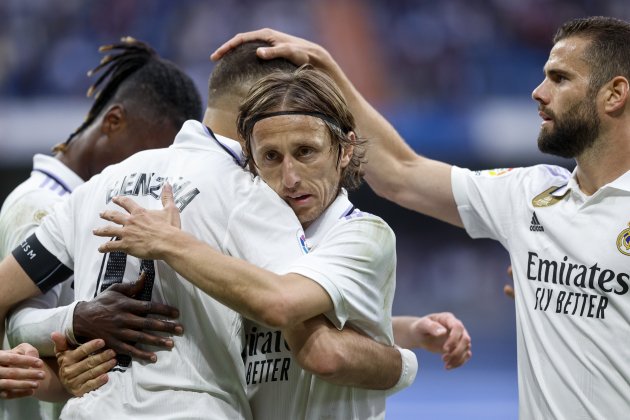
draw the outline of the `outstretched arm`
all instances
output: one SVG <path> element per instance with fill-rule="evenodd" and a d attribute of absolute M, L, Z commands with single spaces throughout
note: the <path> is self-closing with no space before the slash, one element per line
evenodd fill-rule
<path fill-rule="evenodd" d="M 400 205 L 461 227 L 462 223 L 454 199 L 451 184 L 451 165 L 421 157 L 408 146 L 390 123 L 364 99 L 332 57 L 323 47 L 306 40 L 269 29 L 261 30 L 238 34 L 218 48 L 210 57 L 214 60 L 218 60 L 231 49 L 245 42 L 260 40 L 268 42 L 271 46 L 258 48 L 257 55 L 264 59 L 285 58 L 298 65 L 309 64 L 326 72 L 333 78 L 343 93 L 356 120 L 360 137 L 368 139 L 367 158 L 368 163 L 365 168 L 365 179 L 376 193 Z"/>
<path fill-rule="evenodd" d="M 446 312 L 430 314 L 423 317 L 401 316 L 393 317 L 393 326 L 396 345 L 407 348 L 417 348 L 441 354 L 446 369 L 452 369 L 460 366 L 467 362 L 472 356 L 471 347 L 471 338 L 462 322 L 451 313 Z"/>

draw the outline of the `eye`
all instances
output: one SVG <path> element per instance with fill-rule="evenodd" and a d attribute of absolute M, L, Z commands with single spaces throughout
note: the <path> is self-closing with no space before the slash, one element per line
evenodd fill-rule
<path fill-rule="evenodd" d="M 268 162 L 270 162 L 274 161 L 278 159 L 278 153 L 275 151 L 269 150 L 271 151 L 266 151 L 263 156 L 263 159 Z"/>
<path fill-rule="evenodd" d="M 314 150 L 310 147 L 303 146 L 305 147 L 300 147 L 297 152 L 298 157 L 310 157 L 314 152 Z"/>

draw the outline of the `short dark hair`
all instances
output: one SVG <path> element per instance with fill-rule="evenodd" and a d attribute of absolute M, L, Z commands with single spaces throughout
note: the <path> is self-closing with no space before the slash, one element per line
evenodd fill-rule
<path fill-rule="evenodd" d="M 186 120 L 193 119 L 200 120 L 203 111 L 201 98 L 191 78 L 171 62 L 160 57 L 153 48 L 146 43 L 130 37 L 123 37 L 120 43 L 100 47 L 99 52 L 118 52 L 104 56 L 99 65 L 88 72 L 88 77 L 101 72 L 95 83 L 88 88 L 87 97 L 94 95 L 95 99 L 82 125 L 71 134 L 66 144 L 92 123 L 111 101 L 118 100 L 133 103 L 134 111 L 144 114 L 146 120 L 163 121 L 170 121 L 175 128 L 179 128 Z"/>
<path fill-rule="evenodd" d="M 242 104 L 240 108 L 237 120 L 237 127 L 239 135 L 245 142 L 245 147 L 248 157 L 252 156 L 251 140 L 254 126 L 257 121 L 266 114 L 281 111 L 286 111 L 318 116 L 325 124 L 331 137 L 332 148 L 338 148 L 338 161 L 341 157 L 342 149 L 348 146 L 354 146 L 353 153 L 349 164 L 343 169 L 340 186 L 349 189 L 357 188 L 360 184 L 362 179 L 362 167 L 365 156 L 364 142 L 356 137 L 352 142 L 348 134 L 355 129 L 355 121 L 342 94 L 329 76 L 307 64 L 289 73 L 285 72 L 276 72 L 260 80 L 252 87 L 248 96 Z"/>
<path fill-rule="evenodd" d="M 574 19 L 563 24 L 555 34 L 553 40 L 554 44 L 569 37 L 581 37 L 591 41 L 586 48 L 584 58 L 591 67 L 590 90 L 596 92 L 606 83 L 617 76 L 622 76 L 630 81 L 630 23 L 616 18 L 599 16 Z"/>
<path fill-rule="evenodd" d="M 270 46 L 264 41 L 252 41 L 241 44 L 227 52 L 216 64 L 210 76 L 208 84 L 208 103 L 212 104 L 223 96 L 230 94 L 244 98 L 252 85 L 263 77 L 277 71 L 291 72 L 298 67 L 286 59 L 280 58 L 265 60 L 258 57 L 255 51 L 260 47 Z"/>

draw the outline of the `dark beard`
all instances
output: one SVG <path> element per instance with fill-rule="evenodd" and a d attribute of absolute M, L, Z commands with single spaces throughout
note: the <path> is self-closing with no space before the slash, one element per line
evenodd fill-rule
<path fill-rule="evenodd" d="M 556 119 L 554 115 L 548 111 L 544 111 L 553 118 L 554 127 L 552 131 L 541 130 L 538 139 L 538 146 L 540 151 L 565 158 L 574 158 L 579 156 L 594 144 L 599 134 L 600 122 L 596 110 L 594 101 L 590 98 L 586 98 L 584 102 L 577 104 L 567 111 L 561 119 Z"/>

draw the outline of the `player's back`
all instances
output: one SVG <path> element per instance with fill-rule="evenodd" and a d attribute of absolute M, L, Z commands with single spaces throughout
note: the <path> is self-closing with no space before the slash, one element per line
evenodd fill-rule
<path fill-rule="evenodd" d="M 92 235 L 91 230 L 106 223 L 97 217 L 101 211 L 116 207 L 110 200 L 117 195 L 128 195 L 145 208 L 159 209 L 161 188 L 167 178 L 173 187 L 175 202 L 181 211 L 182 228 L 209 243 L 222 252 L 244 258 L 258 265 L 273 268 L 274 261 L 286 261 L 301 254 L 298 242 L 293 246 L 274 246 L 275 235 L 291 238 L 301 229 L 291 210 L 263 183 L 253 180 L 251 175 L 239 166 L 238 155 L 230 152 L 230 140 L 218 139 L 198 122 L 187 122 L 171 148 L 143 152 L 107 169 L 77 190 L 66 205 L 56 209 L 54 216 L 47 220 L 38 239 L 65 264 L 74 266 L 76 299 L 89 300 L 113 282 L 136 280 L 142 267 L 155 282 L 149 287 L 151 299 L 177 307 L 186 332 L 180 337 L 174 337 L 174 348 L 170 351 L 154 349 L 159 360 L 154 364 L 133 361 L 128 367 L 120 366 L 110 373 L 110 380 L 105 386 L 67 404 L 63 415 L 70 418 L 113 418 L 223 418 L 251 418 L 244 387 L 243 363 L 240 357 L 242 345 L 242 321 L 238 314 L 215 301 L 177 275 L 163 262 L 143 261 L 117 253 L 102 255 L 96 249 L 104 240 Z"/>

